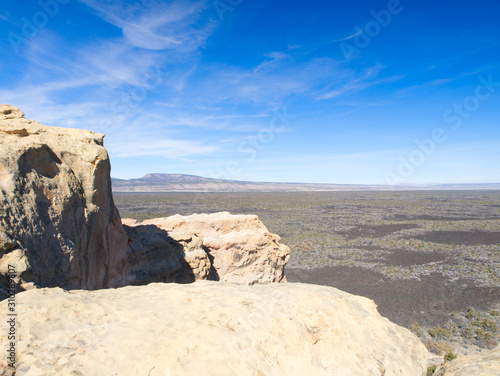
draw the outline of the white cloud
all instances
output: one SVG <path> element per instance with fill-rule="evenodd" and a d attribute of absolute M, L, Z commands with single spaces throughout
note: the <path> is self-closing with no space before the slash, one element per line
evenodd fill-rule
<path fill-rule="evenodd" d="M 274 59 L 260 64 L 255 68 L 245 68 L 221 65 L 213 65 L 205 69 L 207 73 L 204 79 L 200 80 L 193 98 L 214 103 L 220 102 L 241 103 L 250 103 L 269 108 L 281 105 L 287 98 L 298 95 L 309 95 L 317 92 L 319 87 L 323 87 L 327 84 L 334 85 L 339 85 L 347 79 L 354 79 L 355 73 L 342 66 L 341 62 L 328 58 L 317 58 L 302 62 L 298 62 L 291 58 L 285 59 Z M 197 94 L 203 92 L 203 99 Z"/>
<path fill-rule="evenodd" d="M 199 20 L 201 14 L 208 6 L 204 1 L 193 2 L 176 1 L 169 3 L 158 1 L 147 1 L 142 5 L 127 5 L 101 0 L 79 0 L 95 10 L 101 18 L 121 29 L 125 38 L 132 46 L 152 50 L 180 49 L 187 50 L 192 50 L 203 44 L 214 28 L 213 22 L 193 28 L 194 23 Z"/>
<path fill-rule="evenodd" d="M 187 140 L 179 140 L 164 138 L 160 139 L 150 136 L 137 134 L 133 135 L 128 134 L 127 137 L 115 137 L 112 142 L 107 142 L 106 146 L 113 158 L 126 158 L 151 156 L 177 159 L 192 156 L 209 154 L 217 151 L 217 147 L 206 145 L 200 142 Z"/>
<path fill-rule="evenodd" d="M 320 100 L 331 99 L 342 95 L 349 92 L 358 92 L 366 89 L 373 86 L 380 84 L 397 81 L 403 78 L 405 76 L 392 76 L 379 79 L 375 79 L 379 74 L 382 71 L 383 67 L 379 65 L 374 66 L 369 68 L 360 74 L 359 74 L 347 83 L 341 86 L 337 86 L 334 90 L 329 89 L 318 95 L 317 95 L 316 99 Z"/>
<path fill-rule="evenodd" d="M 266 57 L 268 57 L 274 59 L 283 59 L 289 57 L 289 55 L 288 55 L 283 52 L 271 52 L 263 55 Z"/>
<path fill-rule="evenodd" d="M 359 35 L 364 31 L 360 29 L 361 30 L 359 30 L 353 34 L 350 35 L 344 38 L 337 40 L 333 41 L 336 42 L 340 42 L 352 39 L 353 38 L 354 38 Z"/>

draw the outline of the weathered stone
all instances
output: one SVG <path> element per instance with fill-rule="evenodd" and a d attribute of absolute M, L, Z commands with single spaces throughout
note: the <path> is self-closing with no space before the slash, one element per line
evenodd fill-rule
<path fill-rule="evenodd" d="M 270 233 L 256 215 L 232 215 L 226 212 L 212 214 L 197 214 L 189 216 L 176 215 L 164 218 L 156 218 L 142 222 L 141 225 L 154 225 L 166 231 L 172 238 L 177 239 L 185 234 L 193 234 L 200 238 L 206 251 L 209 255 L 217 279 L 230 282 L 248 284 L 278 282 L 286 281 L 284 268 L 289 258 L 290 250 L 287 246 L 280 243 L 280 236 Z"/>
<path fill-rule="evenodd" d="M 6 105 L 0 105 L 0 274 L 6 275 L 9 265 L 14 266 L 17 274 L 16 280 L 21 289 L 36 286 L 58 286 L 70 289 L 78 288 L 93 289 L 108 287 L 121 283 L 126 267 L 125 249 L 128 238 L 125 233 L 111 194 L 110 165 L 108 155 L 103 145 L 103 135 L 84 130 L 49 127 L 26 119 L 19 109 Z"/>
<path fill-rule="evenodd" d="M 141 375 L 201 375 L 210 376 L 239 375 L 243 376 L 268 375 L 401 376 L 422 376 L 426 374 L 428 352 L 415 335 L 379 316 L 373 301 L 328 287 L 298 284 L 271 284 L 248 286 L 221 282 L 199 281 L 192 284 L 155 284 L 94 291 L 64 291 L 58 288 L 25 291 L 17 296 L 19 311 L 17 354 L 17 375 L 113 375 L 118 376 Z M 7 320 L 0 320 L 1 352 L 6 355 L 8 326 Z M 1 356 L 0 369 L 6 373 L 6 356 Z M 7 300 L 0 303 L 0 312 L 6 312 Z"/>

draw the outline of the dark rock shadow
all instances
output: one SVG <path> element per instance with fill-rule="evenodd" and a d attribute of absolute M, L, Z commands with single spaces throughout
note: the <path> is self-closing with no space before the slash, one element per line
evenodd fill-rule
<path fill-rule="evenodd" d="M 220 277 L 217 271 L 214 266 L 214 256 L 210 253 L 208 248 L 206 246 L 202 246 L 203 250 L 207 253 L 211 266 L 208 279 L 210 280 L 219 281 L 220 279 Z"/>
<path fill-rule="evenodd" d="M 124 225 L 124 229 L 129 237 L 129 242 L 127 250 L 128 269 L 127 272 L 127 284 L 136 285 L 144 285 L 154 282 L 177 283 L 190 283 L 194 282 L 196 278 L 192 268 L 185 260 L 185 253 L 183 245 L 168 235 L 168 232 L 155 225 L 141 225 L 132 227 Z M 212 264 L 212 269 L 208 279 L 215 280 L 219 280 L 219 276 L 213 267 L 213 262 L 213 258 L 205 247 L 203 247 L 209 258 Z"/>

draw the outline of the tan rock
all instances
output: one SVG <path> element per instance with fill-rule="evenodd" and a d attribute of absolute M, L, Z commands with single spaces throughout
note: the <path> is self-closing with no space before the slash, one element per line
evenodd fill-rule
<path fill-rule="evenodd" d="M 19 109 L 15 107 L 8 105 L 4 104 L 0 104 L 0 120 L 15 119 L 19 119 L 24 117 L 24 113 Z"/>
<path fill-rule="evenodd" d="M 390 322 L 379 315 L 373 302 L 365 298 L 351 295 L 329 287 L 298 284 L 270 284 L 249 286 L 207 281 L 199 281 L 189 285 L 159 284 L 93 291 L 64 291 L 58 288 L 26 291 L 17 296 L 19 315 L 16 346 L 18 375 L 110 375 L 121 376 L 140 375 L 161 376 L 173 375 L 234 376 L 278 375 L 393 376 L 424 376 L 427 368 L 427 350 L 411 332 Z M 1 352 L 6 355 L 8 326 L 6 320 L 0 320 Z M 1 356 L 0 370 L 6 371 L 6 356 Z M 8 304 L 0 302 L 0 311 L 5 312 Z"/>
<path fill-rule="evenodd" d="M 200 238 L 212 262 L 217 278 L 224 281 L 247 284 L 277 282 L 286 281 L 284 268 L 289 258 L 290 250 L 287 246 L 280 243 L 280 236 L 270 233 L 256 215 L 232 215 L 226 212 L 211 214 L 196 214 L 189 216 L 174 215 L 170 217 L 153 219 L 142 222 L 141 225 L 154 225 L 168 232 L 169 236 L 175 239 L 184 234 L 193 234 Z"/>
<path fill-rule="evenodd" d="M 113 202 L 111 190 L 109 157 L 103 145 L 103 135 L 84 130 L 49 127 L 24 118 L 24 114 L 17 108 L 0 104 L 0 273 L 5 275 L 9 264 L 16 267 L 17 281 L 23 289 L 34 286 L 59 286 L 70 289 L 75 288 L 95 289 L 112 286 L 123 278 L 126 266 L 125 248 L 128 239 L 123 229 L 119 214 Z"/>
<path fill-rule="evenodd" d="M 216 280 L 216 277 L 209 254 L 205 250 L 202 241 L 197 235 L 179 232 L 176 232 L 169 235 L 183 247 L 184 254 L 182 267 L 177 276 L 175 281 L 179 283 L 192 282 L 196 280 L 204 280 L 209 279 Z"/>
<path fill-rule="evenodd" d="M 459 357 L 451 362 L 447 362 L 442 369 L 436 371 L 436 376 L 496 376 L 500 375 L 500 346 L 492 350 L 488 351 L 486 350 L 474 355 Z"/>

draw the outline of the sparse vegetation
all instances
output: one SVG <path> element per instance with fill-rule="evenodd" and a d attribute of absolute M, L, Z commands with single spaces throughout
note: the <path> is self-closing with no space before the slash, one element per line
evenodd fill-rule
<path fill-rule="evenodd" d="M 452 332 L 451 331 L 440 326 L 437 327 L 433 329 L 429 329 L 428 331 L 428 333 L 432 338 L 439 339 L 446 339 L 450 337 L 451 337 Z"/>
<path fill-rule="evenodd" d="M 470 320 L 475 319 L 477 319 L 481 317 L 480 314 L 475 311 L 474 308 L 470 307 L 467 307 L 466 311 L 465 318 Z"/>
<path fill-rule="evenodd" d="M 500 286 L 500 272 L 494 263 L 500 259 L 500 216 L 498 192 L 477 191 L 465 192 L 444 191 L 440 192 L 302 192 L 281 194 L 277 193 L 187 193 L 115 194 L 115 200 L 122 216 L 141 220 L 178 214 L 186 215 L 204 212 L 228 211 L 234 214 L 257 214 L 271 231 L 282 236 L 283 242 L 291 247 L 292 255 L 288 267 L 309 269 L 332 266 L 354 266 L 373 269 L 392 279 L 413 279 L 433 273 L 440 273 L 451 278 L 474 278 L 481 286 Z M 404 253 L 414 258 L 415 262 L 394 258 L 395 253 Z M 441 262 L 452 257 L 455 263 Z M 391 255 L 395 261 L 384 261 Z M 480 234 L 488 234 L 488 238 Z"/>
<path fill-rule="evenodd" d="M 451 351 L 449 351 L 445 354 L 444 359 L 446 361 L 451 361 L 457 358 L 457 355 L 450 350 Z"/>
<path fill-rule="evenodd" d="M 434 374 L 437 369 L 437 365 L 432 365 L 427 368 L 427 376 L 431 376 L 434 375 Z"/>
<path fill-rule="evenodd" d="M 423 328 L 417 323 L 413 323 L 409 328 L 418 338 L 422 337 L 423 333 Z"/>
<path fill-rule="evenodd" d="M 430 338 L 423 339 L 423 343 L 429 351 L 430 352 L 437 355 L 442 355 L 448 352 L 449 351 L 451 351 L 451 347 L 449 343 L 445 341 L 438 341 L 434 339 Z"/>
<path fill-rule="evenodd" d="M 179 214 L 208 213 L 228 211 L 234 214 L 257 214 L 271 232 L 281 235 L 283 243 L 289 246 L 292 252 L 287 268 L 315 269 L 321 267 L 355 267 L 372 270 L 391 280 L 417 280 L 436 274 L 444 276 L 448 281 L 466 280 L 473 281 L 475 287 L 500 288 L 500 197 L 497 191 L 422 191 L 418 192 L 359 192 L 237 193 L 187 193 L 115 194 L 114 198 L 122 216 L 142 220 Z M 500 313 L 497 307 L 470 307 L 442 313 L 448 316 L 438 325 L 430 326 L 415 316 L 416 322 L 409 327 L 432 351 L 441 355 L 451 351 L 450 344 L 456 343 L 475 348 L 491 348 L 498 343 Z"/>

